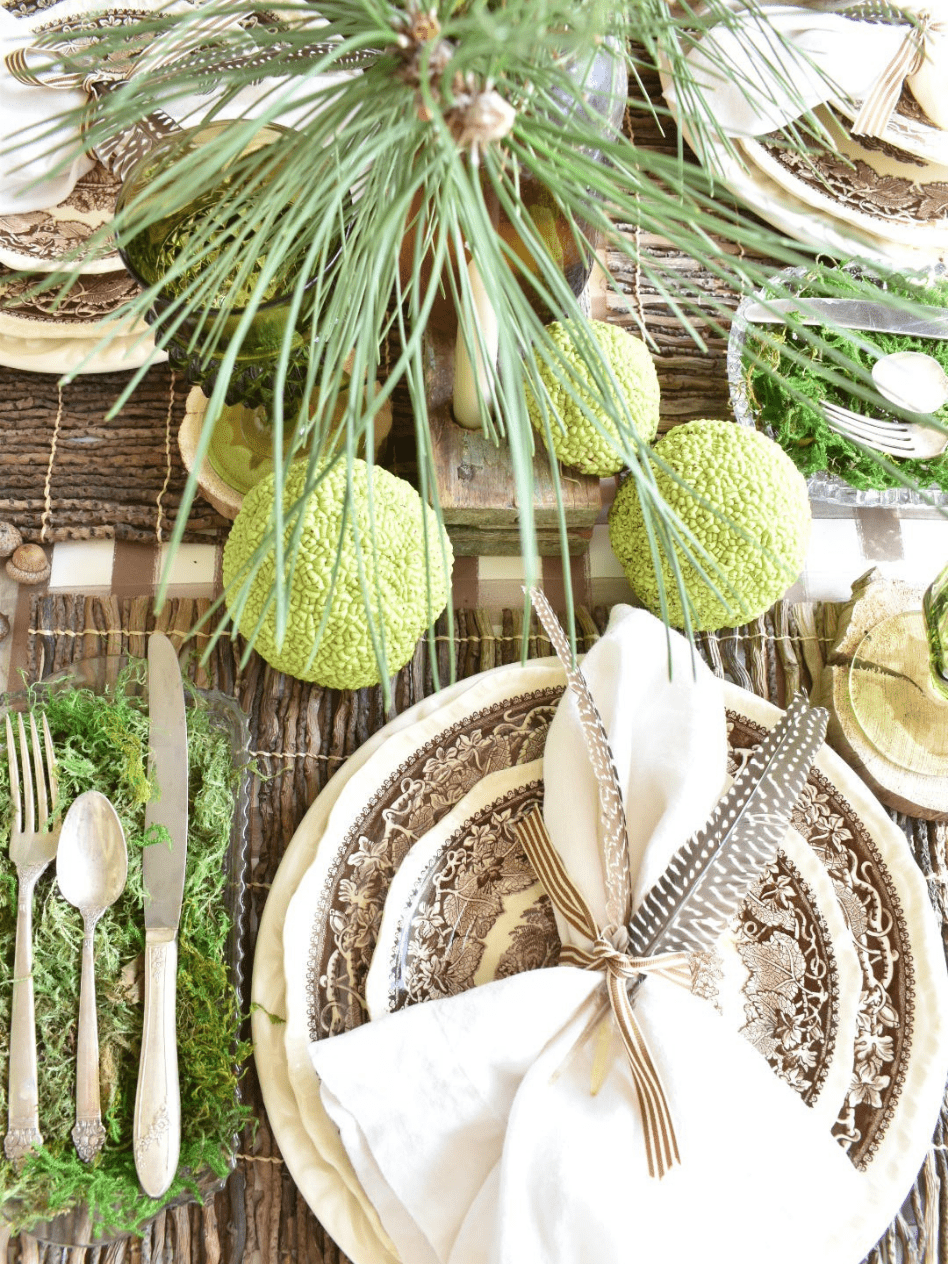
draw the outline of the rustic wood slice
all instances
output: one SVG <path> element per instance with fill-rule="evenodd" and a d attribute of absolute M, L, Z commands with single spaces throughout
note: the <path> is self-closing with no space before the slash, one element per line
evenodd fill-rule
<path fill-rule="evenodd" d="M 245 493 L 232 486 L 214 468 L 207 456 L 201 462 L 198 478 L 198 485 L 201 495 L 225 517 L 231 520 L 235 519 L 243 502 Z M 178 444 L 183 463 L 189 472 L 193 470 L 208 400 L 200 387 L 193 387 L 188 396 L 185 415 L 178 432 Z M 390 402 L 386 401 L 375 417 L 374 448 L 376 459 L 391 430 L 392 410 Z M 222 419 L 229 417 L 237 430 L 246 422 L 249 428 L 252 411 L 241 404 L 225 407 L 221 415 Z M 342 403 L 338 407 L 338 416 L 342 415 Z M 372 388 L 377 392 L 379 388 L 377 382 Z"/>
<path fill-rule="evenodd" d="M 426 337 L 426 390 L 439 500 L 447 533 L 457 554 L 521 553 L 518 532 L 519 512 L 507 443 L 495 446 L 479 432 L 465 429 L 454 422 L 451 409 L 454 374 L 453 339 L 442 331 L 433 329 Z M 569 553 L 585 553 L 602 504 L 599 479 L 565 469 L 559 474 Z M 558 555 L 562 552 L 558 528 L 559 517 L 553 475 L 546 452 L 538 451 L 534 459 L 534 514 L 540 555 Z"/>
<path fill-rule="evenodd" d="M 948 779 L 932 755 L 930 761 L 931 772 L 913 771 L 882 752 L 868 736 L 855 711 L 851 691 L 851 669 L 867 634 L 894 617 L 921 608 L 921 590 L 897 581 L 886 580 L 874 569 L 856 581 L 852 589 L 852 601 L 846 606 L 822 678 L 822 699 L 830 711 L 827 740 L 848 761 L 887 806 L 927 820 L 948 821 Z M 922 750 L 927 740 L 921 712 L 915 714 L 906 702 L 906 682 L 881 675 L 870 680 L 878 686 L 879 705 L 897 707 L 910 738 L 914 738 Z M 894 732 L 892 750 L 906 743 Z"/>
<path fill-rule="evenodd" d="M 182 460 L 189 473 L 194 469 L 207 401 L 200 387 L 193 387 L 188 395 L 185 415 L 178 432 L 178 444 Z M 230 486 L 220 477 L 205 456 L 201 463 L 197 478 L 200 494 L 223 516 L 231 520 L 235 519 L 243 501 L 243 494 Z"/>

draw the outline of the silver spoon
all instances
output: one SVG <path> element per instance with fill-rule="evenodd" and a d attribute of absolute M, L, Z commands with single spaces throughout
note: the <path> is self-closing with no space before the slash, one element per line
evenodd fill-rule
<path fill-rule="evenodd" d="M 127 849 L 122 825 L 110 801 L 99 792 L 93 790 L 80 795 L 70 807 L 64 820 L 57 853 L 57 878 L 63 895 L 83 916 L 83 938 L 77 1059 L 76 1122 L 71 1134 L 78 1153 L 88 1163 L 101 1148 L 105 1139 L 105 1130 L 101 1120 L 99 1081 L 99 1059 L 94 966 L 94 934 L 96 924 L 102 914 L 122 894 L 127 878 Z"/>
<path fill-rule="evenodd" d="M 873 380 L 880 394 L 890 401 L 910 411 L 921 413 L 933 413 L 948 401 L 948 375 L 939 363 L 931 356 L 922 352 L 903 351 L 890 353 L 877 360 L 871 370 Z"/>

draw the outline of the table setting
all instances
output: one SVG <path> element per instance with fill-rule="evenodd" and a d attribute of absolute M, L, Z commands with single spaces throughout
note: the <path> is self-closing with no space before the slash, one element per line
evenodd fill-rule
<path fill-rule="evenodd" d="M 381 1024 L 378 1040 L 391 1028 L 391 1039 L 397 1041 L 398 1019 L 436 1011 L 451 999 L 480 995 L 502 985 L 520 983 L 519 971 L 540 968 L 536 980 L 550 978 L 550 971 L 542 969 L 559 947 L 556 923 L 548 912 L 542 919 L 537 904 L 547 904 L 532 872 L 520 857 L 520 873 L 505 826 L 521 817 L 543 797 L 542 762 L 528 760 L 507 769 L 487 772 L 466 794 L 462 792 L 467 777 L 444 779 L 445 762 L 449 768 L 454 761 L 449 752 L 458 749 L 467 755 L 460 720 L 466 711 L 470 717 L 468 724 L 482 749 L 489 710 L 483 704 L 501 690 L 506 694 L 503 726 L 494 741 L 496 753 L 492 761 L 471 750 L 468 760 L 490 768 L 512 754 L 517 759 L 517 744 L 509 742 L 507 727 L 529 702 L 533 712 L 543 710 L 548 725 L 550 706 L 536 686 L 546 677 L 556 679 L 559 691 L 565 678 L 556 661 L 517 671 L 500 667 L 446 706 L 440 716 L 438 710 L 412 725 L 398 724 L 398 731 L 351 778 L 339 773 L 337 779 L 344 784 L 338 794 L 328 793 L 330 805 L 317 801 L 311 824 L 308 818 L 292 843 L 290 876 L 284 885 L 277 876 L 278 909 L 285 906 L 282 954 L 288 1016 L 285 1034 L 286 1071 L 273 1069 L 274 1046 L 280 1038 L 262 1035 L 266 1021 L 262 1014 L 257 1022 L 257 1040 L 263 1038 L 268 1055 L 262 1078 L 265 1099 L 269 1102 L 273 1094 L 282 1109 L 270 1115 L 281 1122 L 277 1136 L 285 1137 L 285 1152 L 321 1216 L 330 1225 L 339 1217 L 336 1229 L 353 1258 L 390 1259 L 392 1250 L 387 1229 L 399 1223 L 398 1213 L 379 1228 L 376 1215 L 380 1206 L 390 1207 L 378 1193 L 379 1171 L 364 1148 L 376 1143 L 385 1153 L 386 1137 L 398 1152 L 397 1167 L 411 1164 L 409 1152 L 436 1129 L 438 1103 L 444 1099 L 453 1103 L 450 1113 L 460 1109 L 456 1093 L 440 1085 L 438 1056 L 447 1057 L 447 1049 L 468 1047 L 473 1042 L 475 1060 L 489 1059 L 472 1035 L 477 1029 L 492 1032 L 493 1043 L 512 1025 L 516 1030 L 516 1013 L 526 1005 L 526 992 L 510 987 L 512 1009 L 498 1011 L 506 1017 L 490 1021 L 474 1013 L 457 1018 L 467 1036 L 454 1039 L 447 1030 L 426 1032 L 416 1047 L 410 1035 L 405 1037 L 411 1043 L 401 1051 L 397 1044 L 371 1057 L 371 1081 L 383 1080 L 366 1089 L 368 1097 L 378 1100 L 381 1132 L 369 1133 L 363 1126 L 339 1124 L 332 1109 L 339 1109 L 335 1096 L 322 1095 L 321 1109 L 319 1068 L 325 1064 L 344 1084 L 347 1076 L 366 1084 L 366 1072 L 354 1054 L 348 1053 L 341 1034 L 352 1031 L 353 1025 L 367 1037 L 377 1022 Z M 885 1145 L 872 1123 L 866 1132 L 853 1124 L 861 1108 L 850 1090 L 853 1080 L 852 1041 L 859 1047 L 857 1032 L 878 1021 L 855 1012 L 850 1005 L 856 993 L 869 996 L 868 978 L 853 986 L 852 980 L 866 967 L 854 955 L 844 953 L 853 925 L 834 911 L 833 882 L 805 845 L 784 855 L 785 873 L 796 871 L 796 880 L 813 901 L 818 890 L 826 904 L 810 906 L 810 916 L 822 927 L 824 960 L 812 962 L 816 977 L 821 979 L 824 1002 L 830 1003 L 810 1061 L 807 1057 L 795 1067 L 786 1063 L 778 1073 L 808 1102 L 812 1119 L 822 1118 L 828 1132 L 851 1137 L 851 1156 L 857 1166 L 861 1163 L 853 1156 L 860 1151 L 864 1158 Z M 713 970 L 703 979 L 727 1019 L 742 1028 L 745 1040 L 755 1041 L 756 1022 L 749 1022 L 744 1007 L 756 988 L 745 978 L 742 997 L 740 988 L 729 997 L 727 993 L 765 943 L 753 934 L 760 934 L 761 924 L 750 909 L 745 909 L 746 926 L 752 930 L 743 945 L 740 940 L 730 945 L 731 959 L 716 970 L 727 981 L 717 986 Z M 366 922 L 366 911 L 379 902 L 380 865 L 382 874 L 398 862 L 399 853 L 410 843 L 415 819 L 427 828 L 395 871 L 389 889 L 394 908 L 385 897 L 377 943 L 367 973 L 364 971 L 372 940 L 366 941 L 370 923 Z M 269 928 L 269 911 L 259 939 L 254 991 L 261 1004 L 279 974 L 280 947 Z M 760 704 L 734 690 L 726 693 L 733 751 L 757 728 L 747 711 L 761 718 Z M 424 1124 L 424 1104 L 413 1097 L 406 1101 L 406 1113 L 413 1118 L 421 1110 L 422 1120 L 390 1130 L 387 1121 L 395 1108 L 395 1101 L 405 1097 L 405 1077 L 420 1058 L 419 1088 L 437 1114 Z M 476 873 L 493 862 L 495 873 L 494 904 L 514 904 L 515 912 L 503 907 L 491 914 L 483 884 L 466 898 L 475 900 L 474 910 L 464 911 L 465 872 Z M 359 873 L 358 855 L 375 858 L 372 869 L 366 873 L 369 885 L 353 886 L 352 880 L 333 879 L 333 871 Z M 470 1158 L 463 1143 L 452 1159 L 452 1169 L 460 1169 L 459 1184 L 464 1185 L 468 1163 L 483 1162 L 479 1141 Z M 858 785 L 848 784 L 845 767 L 838 763 L 828 770 L 843 785 L 829 792 L 841 804 L 846 790 L 858 793 Z M 571 805 L 581 792 L 574 779 L 562 777 L 546 783 L 547 796 L 560 784 Z M 695 737 L 695 753 L 692 755 L 686 742 L 680 756 L 692 768 L 699 750 L 707 764 L 707 730 Z M 360 1007 L 352 1007 L 351 992 L 354 984 L 363 979 L 369 1022 Z M 477 917 L 504 925 L 496 940 L 507 946 L 506 957 L 491 945 L 494 924 L 484 930 Z M 906 1155 L 907 1133 L 889 1139 L 892 1153 Z M 572 819 L 563 803 L 547 808 L 548 819 Z M 515 955 L 518 932 L 522 940 L 530 932 L 532 941 L 526 956 Z M 713 798 L 722 768 L 709 766 L 707 776 Z M 325 1114 L 337 1120 L 350 1160 L 340 1150 L 338 1138 Z M 431 924 L 446 923 L 454 927 L 455 936 L 438 937 Z M 925 904 L 904 891 L 900 902 L 904 910 L 914 902 L 921 914 Z M 836 1118 L 830 1104 L 840 1089 L 847 1102 Z M 382 1068 L 391 1067 L 403 1086 L 398 1090 L 383 1077 Z M 889 839 L 895 864 L 903 843 L 895 830 Z M 299 1116 L 291 1122 L 292 1102 L 287 1098 L 285 1076 L 288 1076 Z M 479 1211 L 475 1222 L 480 1236 L 490 1218 L 487 1210 Z M 316 859 L 303 871 L 299 853 L 305 848 Z M 939 1073 L 934 1074 L 934 1109 L 941 1096 Z M 478 1250 L 461 1237 L 452 1250 Z M 537 1036 L 539 1048 L 551 1033 L 542 1025 Z M 366 808 L 366 784 L 379 787 Z M 445 813 L 442 821 L 429 826 L 432 810 Z M 848 1002 L 838 979 L 850 978 Z M 545 1161 L 552 1162 L 551 1141 L 544 1142 Z M 536 939 L 542 934 L 547 938 L 546 950 L 537 950 Z M 801 1066 L 817 1067 L 802 1083 Z M 374 1250 L 366 1246 L 366 1236 L 373 1231 L 376 1236 Z M 461 851 L 469 852 L 467 872 L 458 857 Z M 359 851 L 349 852 L 344 841 L 346 833 Z M 837 1260 L 842 1249 L 838 1241 L 829 1248 Z M 513 695 L 520 685 L 526 691 L 522 703 Z M 413 1257 L 406 1246 L 401 1247 L 398 1258 Z M 444 752 L 438 764 L 430 757 L 433 750 Z M 362 1182 L 377 1178 L 368 1195 Z M 880 1175 L 877 1190 L 884 1190 L 888 1177 Z M 428 795 L 433 796 L 427 812 L 420 808 Z M 827 789 L 834 781 L 815 773 Z M 903 866 L 904 876 L 911 883 L 911 865 Z M 733 709 L 743 706 L 744 718 L 736 719 Z M 353 1154 L 360 1155 L 354 1183 Z M 753 898 L 759 910 L 763 886 Z M 406 758 L 409 748 L 417 741 L 417 753 Z M 433 1141 L 441 1163 L 446 1153 Z M 430 1063 L 424 1060 L 424 1049 L 434 1052 Z M 517 899 L 522 887 L 531 901 Z M 781 1059 L 771 1056 L 771 1068 L 779 1066 Z M 802 860 L 804 872 L 796 871 L 795 860 Z M 608 635 L 602 640 L 604 654 L 609 648 Z M 828 959 L 832 961 L 828 977 L 823 973 Z M 482 1177 L 472 1178 L 474 1194 Z M 675 727 L 675 742 L 681 742 L 681 731 Z M 668 757 L 659 765 L 668 774 Z M 385 770 L 398 760 L 393 775 Z M 758 1024 L 766 1009 L 757 1009 Z M 471 964 L 463 959 L 473 953 L 475 960 Z M 448 811 L 450 800 L 463 795 Z M 433 945 L 426 955 L 422 942 Z M 369 822 L 377 820 L 377 836 Z M 827 993 L 836 993 L 837 1007 Z M 424 716 L 424 704 L 414 710 Z M 613 619 L 621 618 L 621 610 L 614 611 Z M 814 929 L 802 933 L 801 943 Z M 623 1179 L 630 1179 L 627 1163 Z M 842 1055 L 839 1044 L 851 1051 Z M 441 870 L 443 881 L 432 875 Z M 332 941 L 324 946 L 328 930 Z M 680 802 L 677 811 L 688 809 Z M 459 782 L 458 789 L 452 789 L 452 782 Z M 338 1049 L 339 1065 L 333 1060 Z M 544 1249 L 554 1249 L 548 1240 Z"/>
<path fill-rule="evenodd" d="M 907 5 L 901 13 L 883 6 L 853 4 L 823 7 L 768 5 L 759 13 L 735 4 L 736 20 L 720 20 L 685 53 L 702 74 L 707 90 L 699 116 L 685 125 L 686 138 L 704 163 L 761 216 L 829 254 L 918 267 L 943 260 L 946 247 L 943 78 L 945 47 L 942 5 Z M 780 132 L 793 122 L 808 129 L 808 146 L 803 155 L 792 152 Z M 673 116 L 680 113 L 674 87 L 666 74 L 665 97 Z M 713 116 L 719 129 L 707 126 Z"/>
<path fill-rule="evenodd" d="M 274 334 L 243 299 L 277 261 L 252 253 L 248 189 L 282 189 L 291 139 L 352 122 L 348 104 L 389 60 L 409 111 L 386 105 L 392 153 L 373 148 L 377 169 L 394 172 L 403 139 L 431 119 L 511 214 L 500 151 L 521 161 L 538 139 L 523 100 L 507 115 L 508 67 L 486 86 L 446 68 L 476 38 L 466 6 L 402 24 L 391 46 L 327 3 L 328 42 L 314 42 L 299 6 L 116 9 L 65 0 L 0 9 L 6 153 L 29 147 L 13 127 L 55 121 L 60 144 L 0 182 L 0 359 L 10 391 L 4 514 L 48 549 L 100 532 L 117 543 L 106 583 L 58 579 L 15 588 L 0 778 L 9 843 L 0 849 L 0 1109 L 9 1114 L 0 1179 L 0 1247 L 18 1262 L 301 1259 L 308 1264 L 610 1260 L 630 1249 L 678 1262 L 725 1248 L 729 1259 L 932 1264 L 945 1258 L 945 1085 L 948 1080 L 947 825 L 937 718 L 897 757 L 895 785 L 839 738 L 844 701 L 876 755 L 944 678 L 944 572 L 923 593 L 883 584 L 869 605 L 800 599 L 793 591 L 820 515 L 941 513 L 948 492 L 945 225 L 944 21 L 937 8 L 824 5 L 711 5 L 715 23 L 674 11 L 645 95 L 620 128 L 654 158 L 657 189 L 681 135 L 712 188 L 737 194 L 747 207 L 720 236 L 740 283 L 700 253 L 687 225 L 662 238 L 638 188 L 608 205 L 622 232 L 600 250 L 616 280 L 609 295 L 539 267 L 536 291 L 562 298 L 558 359 L 529 364 L 526 309 L 468 267 L 443 273 L 455 310 L 449 338 L 437 299 L 399 262 L 403 318 L 383 314 L 384 266 L 361 242 L 381 173 L 312 228 L 326 172 L 280 204 L 314 259 L 316 305 Z M 603 479 L 594 553 L 535 508 L 540 569 L 494 556 L 477 442 L 513 449 L 522 359 L 533 460 L 555 465 L 554 484 Z M 217 230 L 185 225 L 182 252 L 149 274 L 148 244 L 125 231 L 154 188 L 175 215 L 166 161 L 200 164 L 232 143 L 208 212 Z M 201 469 L 210 449 L 243 444 L 241 424 L 213 440 L 208 417 L 241 405 L 261 435 L 241 497 L 209 495 Z M 485 410 L 500 431 L 439 449 L 463 361 L 478 429 Z M 212 584 L 163 579 L 169 534 L 213 555 Z M 669 541 L 646 507 L 665 501 L 682 514 L 681 586 L 656 560 Z M 113 471 L 66 405 L 76 382 L 117 443 Z M 875 632 L 912 612 L 912 687 Z M 463 522 L 439 516 L 438 459 L 471 488 Z M 706 88 L 717 131 L 681 96 L 680 58 Z M 226 321 L 261 338 L 267 365 L 242 365 Z M 550 240 L 544 203 L 503 264 Z M 94 508 L 56 483 L 65 461 L 72 477 L 103 484 Z M 797 90 L 787 95 L 759 72 L 778 52 Z M 611 431 L 610 379 L 636 429 Z M 707 317 L 708 341 L 680 349 L 695 310 Z M 430 302 L 426 348 L 404 318 Z M 430 448 L 419 441 L 419 390 L 432 420 Z M 192 92 L 166 92 L 177 59 Z M 174 443 L 181 410 L 191 427 L 187 454 Z M 377 380 L 374 392 L 349 391 L 351 373 Z M 179 12 L 190 45 L 165 41 Z M 673 489 L 696 484 L 688 509 Z"/>

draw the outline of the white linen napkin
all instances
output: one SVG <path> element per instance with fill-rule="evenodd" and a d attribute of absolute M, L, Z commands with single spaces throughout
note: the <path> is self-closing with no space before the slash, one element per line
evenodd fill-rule
<path fill-rule="evenodd" d="M 51 149 L 51 138 L 44 139 L 33 129 L 59 113 L 80 108 L 87 99 L 82 90 L 40 90 L 18 82 L 7 70 L 4 58 L 17 48 L 33 42 L 32 32 L 24 29 L 24 23 L 0 7 L 0 167 L 0 215 L 24 213 L 56 205 L 69 195 L 78 180 L 92 168 L 94 160 L 77 145 L 77 134 L 74 129 L 64 129 L 58 143 Z M 12 141 L 20 146 L 15 156 L 7 151 Z M 69 166 L 55 175 L 50 175 L 62 161 Z"/>
<path fill-rule="evenodd" d="M 35 44 L 34 20 L 15 17 L 0 7 L 0 215 L 26 213 L 53 207 L 69 196 L 77 181 L 93 167 L 94 159 L 83 150 L 76 119 L 65 117 L 89 100 L 82 90 L 21 84 L 8 70 L 4 58 L 12 51 Z M 342 81 L 349 71 L 315 77 L 265 78 L 244 88 L 222 108 L 218 108 L 219 96 L 213 94 L 184 96 L 165 105 L 165 112 L 183 127 L 195 127 L 210 115 L 217 119 L 256 117 L 277 107 L 273 120 L 290 128 L 313 113 L 313 105 L 306 100 L 316 89 Z M 63 20 L 94 7 L 89 0 L 68 0 L 40 12 L 44 22 Z M 32 129 L 59 118 L 59 125 L 54 138 Z M 165 0 L 141 0 L 136 8 L 168 10 Z M 312 13 L 311 8 L 303 3 L 300 11 Z M 101 9 L 109 9 L 108 0 L 102 0 Z M 314 43 L 319 36 L 314 27 Z"/>
<path fill-rule="evenodd" d="M 589 1092 L 597 1040 L 579 1039 L 602 998 L 601 975 L 561 966 L 493 983 L 449 999 L 412 1007 L 310 1047 L 325 1107 L 337 1127 L 360 1181 L 405 1264 L 607 1263 L 630 1256 L 679 1264 L 725 1252 L 730 1264 L 857 1263 L 888 1221 L 866 1227 L 862 1180 L 827 1130 L 752 1048 L 707 1003 L 653 975 L 640 987 L 635 1012 L 663 1079 L 683 1161 L 660 1181 L 648 1176 L 637 1100 L 624 1054 L 617 1055 L 598 1095 Z M 635 878 L 639 893 L 693 829 L 707 818 L 722 786 L 725 751 L 723 714 L 717 683 L 679 635 L 669 632 L 673 675 L 669 682 L 665 628 L 648 614 L 620 607 L 582 667 L 610 735 L 639 862 Z M 586 898 L 601 911 L 603 878 L 598 860 L 598 795 L 586 771 L 568 699 L 557 712 L 545 755 L 546 825 Z"/>
<path fill-rule="evenodd" d="M 705 100 L 690 99 L 682 104 L 689 113 L 704 113 L 705 122 L 732 136 L 757 136 L 780 128 L 810 109 L 830 100 L 862 100 L 899 50 L 908 28 L 903 25 L 858 20 L 852 16 L 793 6 L 773 6 L 739 15 L 732 23 L 713 26 L 687 58 Z M 674 108 L 678 108 L 677 94 L 672 86 L 664 94 Z"/>

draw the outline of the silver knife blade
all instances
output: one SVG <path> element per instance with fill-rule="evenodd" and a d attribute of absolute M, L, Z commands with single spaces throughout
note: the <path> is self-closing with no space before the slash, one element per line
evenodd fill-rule
<path fill-rule="evenodd" d="M 832 324 L 845 328 L 948 340 L 948 311 L 933 308 L 931 316 L 923 316 L 895 309 L 888 304 L 866 300 L 838 298 L 801 298 L 797 299 L 778 299 L 749 302 L 740 313 L 749 324 L 785 324 L 788 316 L 793 316 L 797 322 L 806 325 L 821 325 Z"/>
<path fill-rule="evenodd" d="M 146 830 L 154 825 L 163 826 L 170 836 L 170 843 L 160 841 L 146 846 L 143 851 L 143 877 L 145 892 L 144 920 L 147 929 L 160 928 L 174 930 L 178 926 L 183 894 L 187 848 L 188 806 L 188 748 L 183 684 L 176 652 L 170 640 L 162 634 L 152 634 L 148 648 L 148 677 L 150 776 L 158 796 L 145 807 Z"/>

